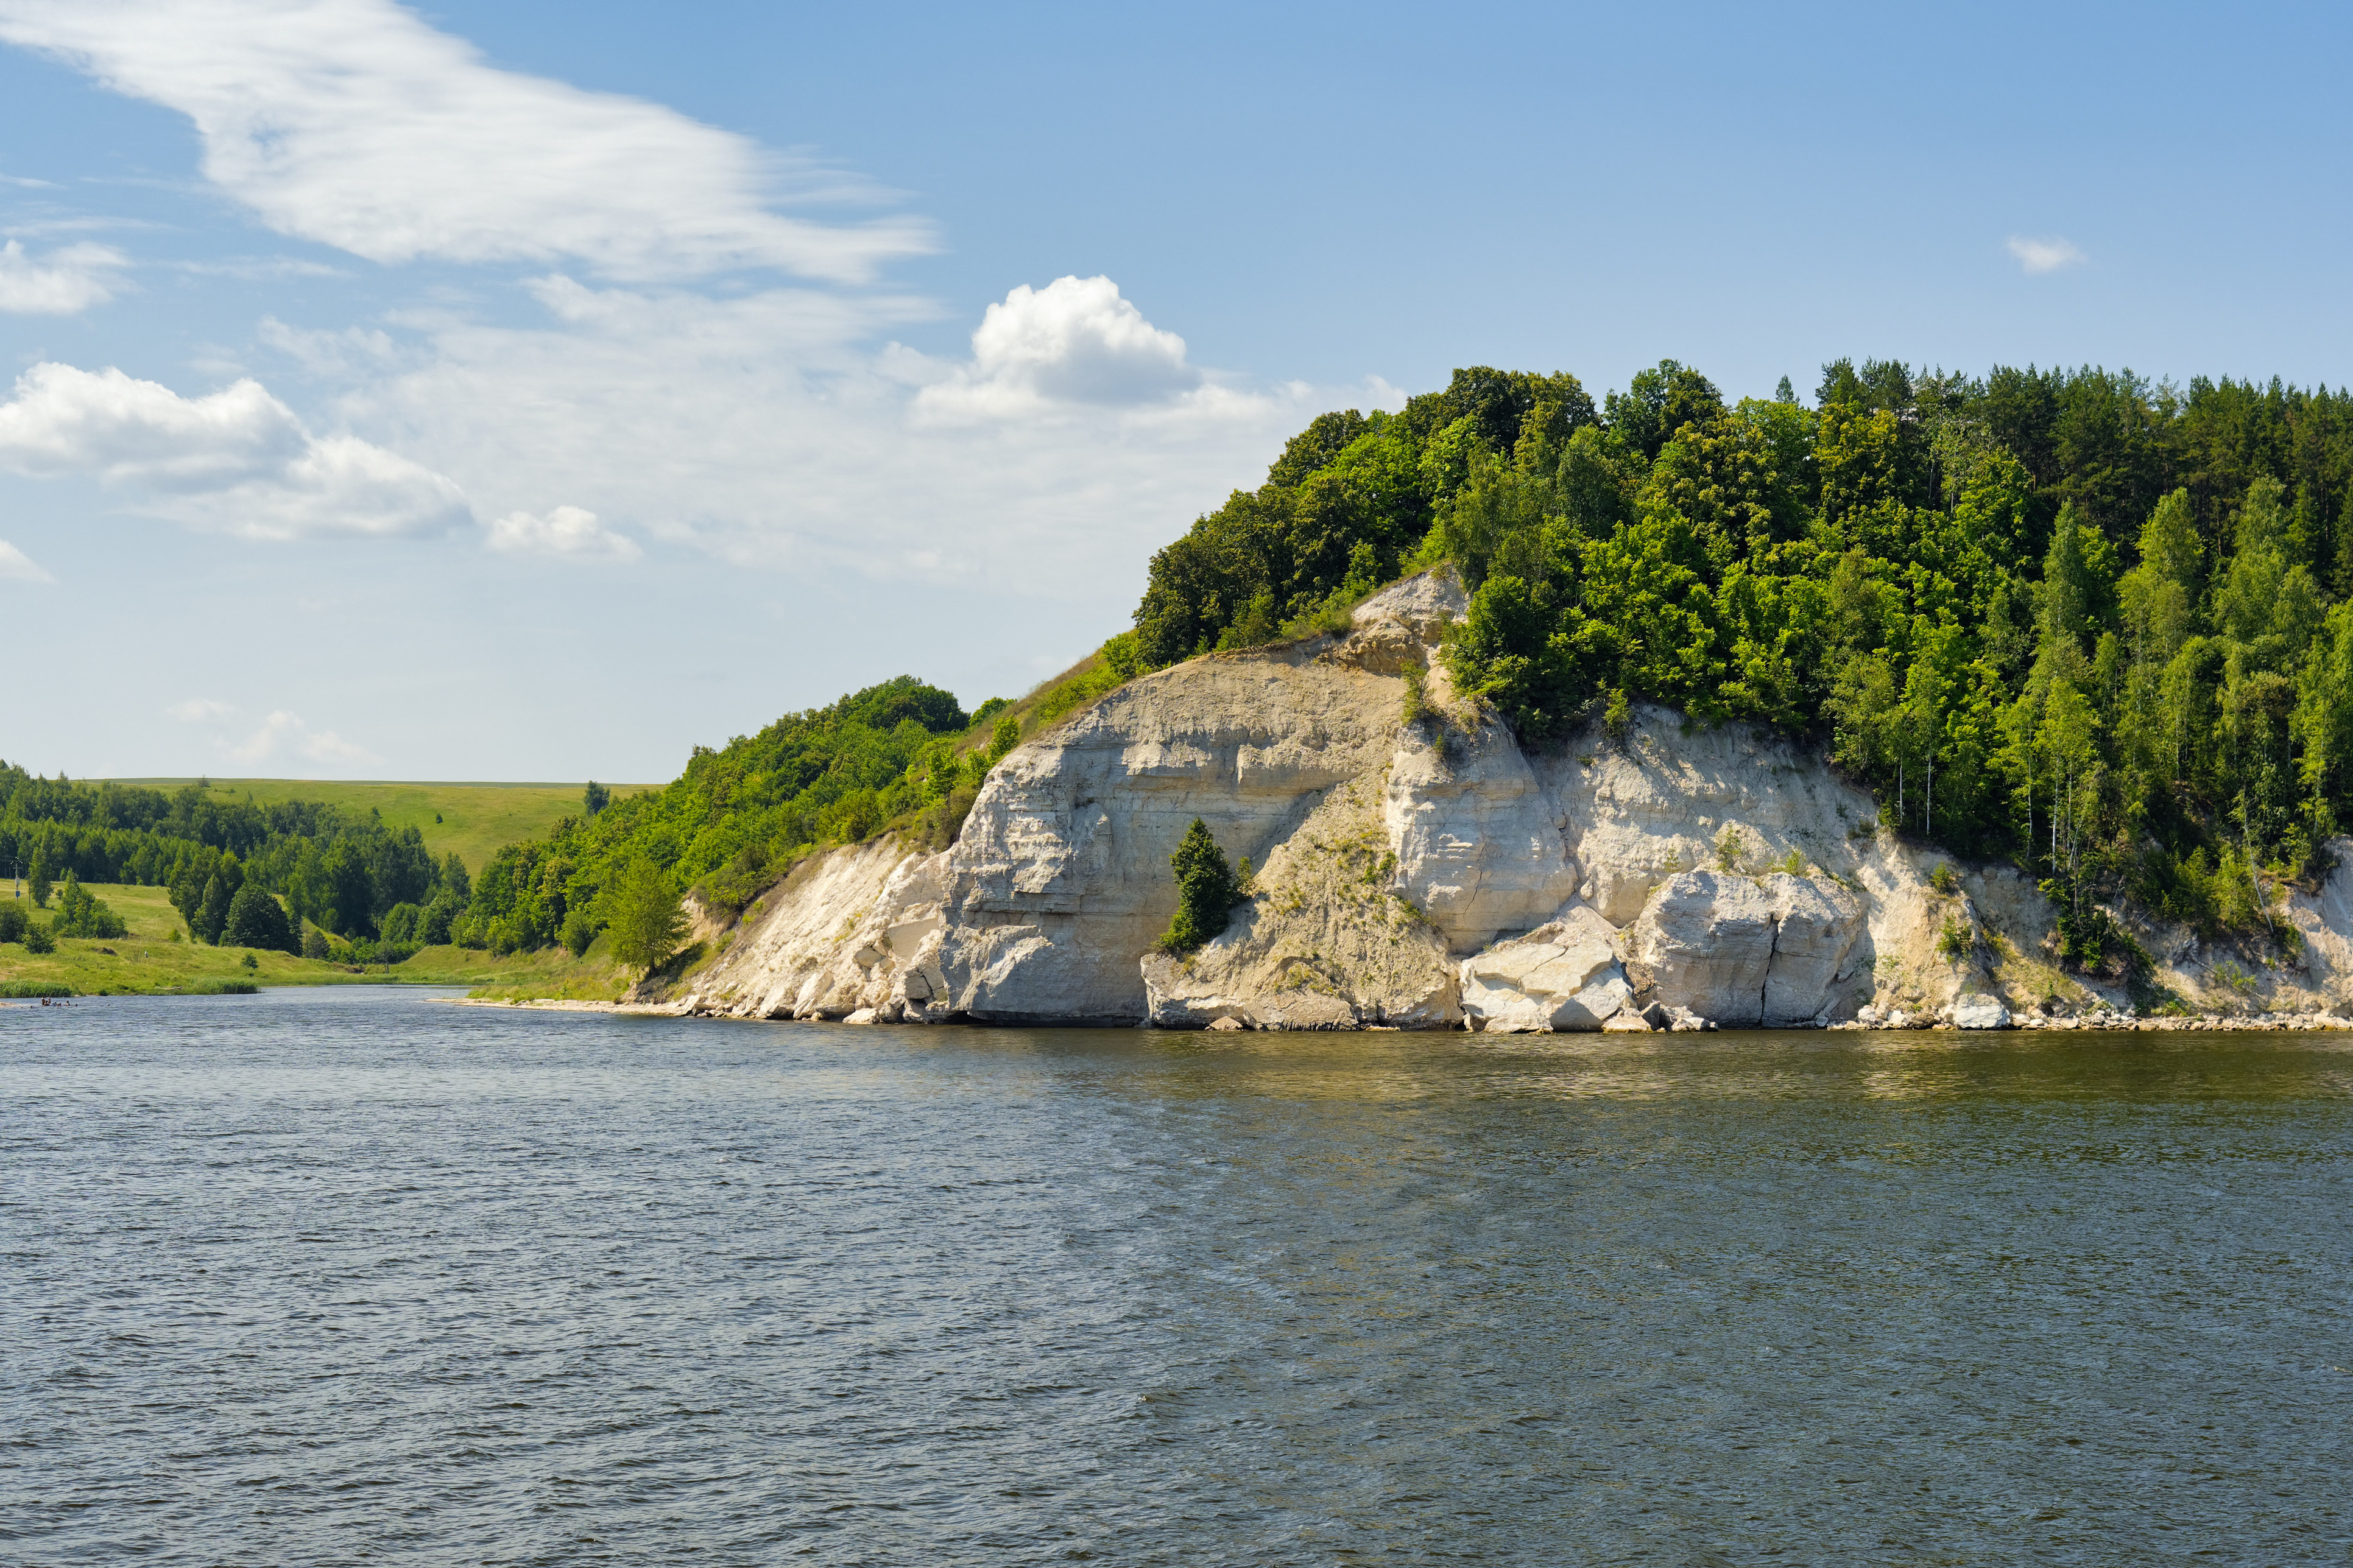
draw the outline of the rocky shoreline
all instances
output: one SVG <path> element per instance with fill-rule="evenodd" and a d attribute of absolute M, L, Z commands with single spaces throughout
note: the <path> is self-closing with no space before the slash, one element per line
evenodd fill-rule
<path fill-rule="evenodd" d="M 2333 843 L 2338 869 L 2278 910 L 2293 939 L 2262 953 L 2215 947 L 2112 910 L 2155 959 L 2137 986 L 2060 963 L 2054 911 L 2024 871 L 1962 862 L 1889 829 L 1877 801 L 1788 734 L 1735 722 L 1709 729 L 1649 703 L 1540 749 L 1524 749 L 1496 716 L 1452 693 L 1436 653 L 1466 601 L 1443 570 L 1396 584 L 1360 605 L 1348 629 L 1244 652 L 1208 655 L 1135 679 L 1015 749 L 991 772 L 952 847 L 927 852 L 889 836 L 814 856 L 737 915 L 697 909 L 698 958 L 639 988 L 629 1000 L 671 1011 L 857 1022 L 1085 1025 L 1233 1029 L 1450 1029 L 1493 1033 L 1705 1031 L 1710 1028 L 2324 1028 L 2353 1009 L 2353 838 Z M 1181 958 L 1155 950 L 1176 904 L 1169 854 L 1195 818 L 1255 875 L 1226 932 Z"/>

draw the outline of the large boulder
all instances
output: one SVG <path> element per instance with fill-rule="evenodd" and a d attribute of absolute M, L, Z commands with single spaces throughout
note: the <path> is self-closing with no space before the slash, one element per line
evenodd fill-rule
<path fill-rule="evenodd" d="M 1470 1026 L 1485 1033 L 1596 1031 L 1633 999 L 1608 924 L 1590 910 L 1577 909 L 1569 916 L 1462 962 L 1459 971 L 1462 1009 Z"/>
<path fill-rule="evenodd" d="M 1970 1030 L 2004 1030 L 2012 1027 L 2011 1015 L 1998 997 L 1979 993 L 1963 994 L 1956 1003 L 1952 1011 L 1952 1022 L 1956 1028 Z"/>
<path fill-rule="evenodd" d="M 1775 873 L 1763 879 L 1762 888 L 1773 904 L 1776 921 L 1773 953 L 1767 974 L 1761 1021 L 1769 1027 L 1817 1021 L 1836 1005 L 1849 959 L 1865 925 L 1861 901 L 1845 889 L 1826 879 Z"/>

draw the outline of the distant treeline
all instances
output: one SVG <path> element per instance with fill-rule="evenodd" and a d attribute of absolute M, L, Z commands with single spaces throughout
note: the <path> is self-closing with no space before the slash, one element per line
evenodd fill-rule
<path fill-rule="evenodd" d="M 46 905 L 49 886 L 68 879 L 164 887 L 197 940 L 299 951 L 304 921 L 349 943 L 385 943 L 406 949 L 443 940 L 467 907 L 470 887 L 466 869 L 455 855 L 436 862 L 415 827 L 390 829 L 373 810 L 363 818 L 322 803 L 295 800 L 261 804 L 222 800 L 197 784 L 172 790 L 45 778 L 0 763 L 0 869 L 29 879 L 37 901 Z"/>

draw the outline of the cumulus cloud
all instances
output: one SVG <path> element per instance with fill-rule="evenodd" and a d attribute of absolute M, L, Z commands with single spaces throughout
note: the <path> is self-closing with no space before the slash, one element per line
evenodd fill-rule
<path fill-rule="evenodd" d="M 388 0 L 0 0 L 0 38 L 66 58 L 114 90 L 186 113 L 203 139 L 203 174 L 278 230 L 389 264 L 431 257 L 461 262 L 576 260 L 618 278 L 674 278 L 744 266 L 775 267 L 831 280 L 865 280 L 881 261 L 930 248 L 928 228 L 904 218 L 828 225 L 773 210 L 787 180 L 818 197 L 871 195 L 659 105 L 501 69 Z"/>
<path fill-rule="evenodd" d="M 2035 237 L 2013 236 L 2007 240 L 2006 248 L 2020 263 L 2023 271 L 2031 276 L 2043 274 L 2088 261 L 2087 255 L 2070 240 L 2059 237 Z"/>
<path fill-rule="evenodd" d="M 55 580 L 15 545 L 5 541 L 0 541 L 0 581 L 8 581 L 42 584 L 51 583 Z"/>
<path fill-rule="evenodd" d="M 116 271 L 127 264 L 124 256 L 111 247 L 92 243 L 73 244 L 53 251 L 37 262 L 16 239 L 0 246 L 0 311 L 30 314 L 73 314 L 112 298 Z"/>
<path fill-rule="evenodd" d="M 416 535 L 440 532 L 471 518 L 463 494 L 451 480 L 401 456 L 348 435 L 315 437 L 288 407 L 251 378 L 193 399 L 111 368 L 96 373 L 44 362 L 18 377 L 13 400 L 0 405 L 0 468 L 38 479 L 84 475 L 139 492 L 142 510 L 264 540 L 325 534 Z"/>
<path fill-rule="evenodd" d="M 243 740 L 221 742 L 221 749 L 237 762 L 251 768 L 290 758 L 337 765 L 375 765 L 383 759 L 331 731 L 314 731 L 299 715 L 282 709 L 271 712 Z"/>
<path fill-rule="evenodd" d="M 214 699 L 193 698 L 170 706 L 165 710 L 169 716 L 185 722 L 197 722 L 228 716 L 236 711 L 234 705 Z"/>
<path fill-rule="evenodd" d="M 918 394 L 918 408 L 941 416 L 1021 415 L 1055 404 L 1120 405 L 1167 401 L 1203 385 L 1203 374 L 1187 363 L 1184 339 L 1152 325 L 1109 278 L 1064 276 L 1041 289 L 1024 285 L 1014 288 L 1002 303 L 991 304 L 972 337 L 973 361 L 955 367 Z"/>
<path fill-rule="evenodd" d="M 574 506 L 559 505 L 542 517 L 523 511 L 513 511 L 492 522 L 487 542 L 491 548 L 509 553 L 592 560 L 624 561 L 638 558 L 642 552 L 637 542 L 603 526 L 594 513 Z"/>

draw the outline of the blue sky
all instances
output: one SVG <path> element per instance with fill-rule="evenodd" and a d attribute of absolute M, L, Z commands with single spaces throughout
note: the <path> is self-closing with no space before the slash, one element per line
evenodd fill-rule
<path fill-rule="evenodd" d="M 1393 404 L 1470 363 L 1576 372 L 1598 394 L 1670 354 L 1749 395 L 1846 353 L 1971 369 L 2031 360 L 2344 384 L 2348 14 L 2316 7 L 972 7 L 527 4 L 406 9 L 375 0 L 0 1 L 0 579 L 14 653 L 0 695 L 0 757 L 49 772 L 661 780 L 702 743 L 906 670 L 977 700 L 1026 689 L 1126 623 L 1148 557 L 1323 407 Z"/>

